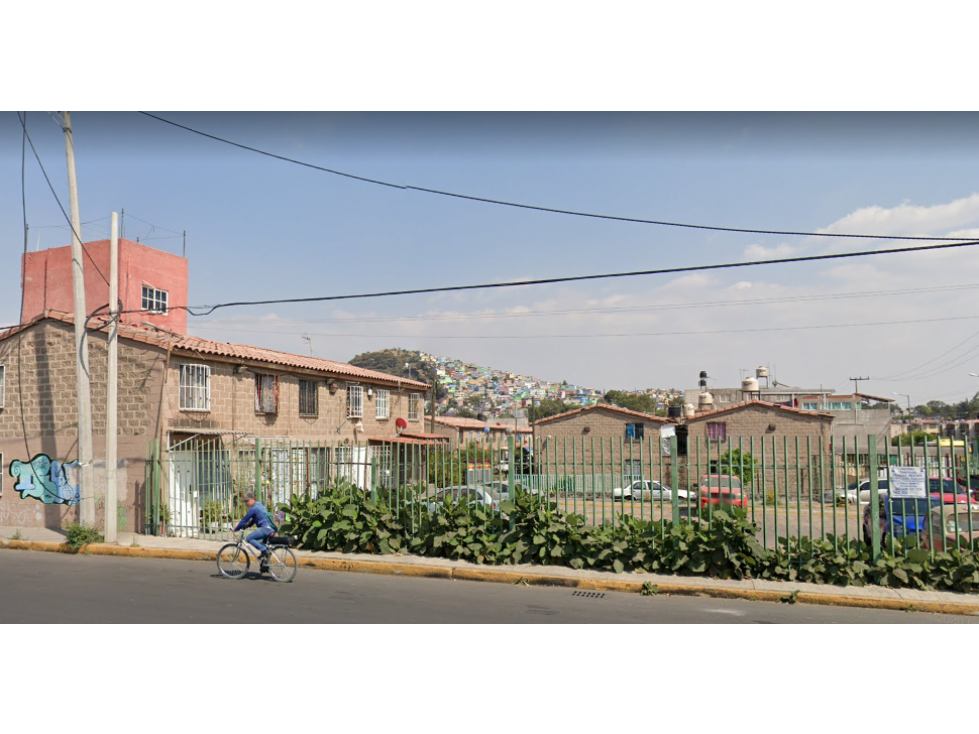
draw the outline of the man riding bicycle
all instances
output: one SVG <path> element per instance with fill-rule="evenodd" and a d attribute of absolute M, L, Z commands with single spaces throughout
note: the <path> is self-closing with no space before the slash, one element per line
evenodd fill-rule
<path fill-rule="evenodd" d="M 263 504 L 256 501 L 254 494 L 249 492 L 244 497 L 248 512 L 234 528 L 235 532 L 249 527 L 254 524 L 257 528 L 246 539 L 249 544 L 259 551 L 261 560 L 263 564 L 267 561 L 269 549 L 262 541 L 274 534 L 275 530 L 268 512 Z"/>

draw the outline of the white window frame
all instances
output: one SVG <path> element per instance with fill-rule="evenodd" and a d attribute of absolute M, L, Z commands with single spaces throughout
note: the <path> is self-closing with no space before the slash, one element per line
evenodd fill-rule
<path fill-rule="evenodd" d="M 364 391 L 361 385 L 354 383 L 347 383 L 347 418 L 363 418 L 363 405 Z"/>
<path fill-rule="evenodd" d="M 179 364 L 179 407 L 180 411 L 205 412 L 210 412 L 211 380 L 211 367 L 207 365 L 189 363 Z M 190 384 L 189 375 L 195 375 L 195 384 Z M 202 376 L 204 384 L 200 384 Z"/>
<path fill-rule="evenodd" d="M 409 393 L 408 400 L 408 419 L 414 421 L 419 420 L 418 408 L 420 401 L 420 394 L 415 392 Z"/>
<path fill-rule="evenodd" d="M 390 391 L 379 389 L 375 391 L 375 417 L 379 420 L 390 419 Z"/>
<path fill-rule="evenodd" d="M 277 414 L 279 406 L 279 392 L 280 388 L 278 375 L 263 373 L 255 373 L 256 383 L 256 403 L 255 407 L 256 413 L 271 415 Z M 267 398 L 269 394 L 271 398 L 269 406 L 263 404 L 263 398 Z"/>
<path fill-rule="evenodd" d="M 0 409 L 5 408 L 5 365 L 0 364 Z"/>
<path fill-rule="evenodd" d="M 166 315 L 168 312 L 168 292 L 143 283 L 141 293 L 141 302 L 142 310 L 148 313 Z"/>

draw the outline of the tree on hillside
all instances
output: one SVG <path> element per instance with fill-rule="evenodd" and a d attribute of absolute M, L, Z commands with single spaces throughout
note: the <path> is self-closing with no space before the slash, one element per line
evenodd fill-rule
<path fill-rule="evenodd" d="M 656 400 L 649 395 L 628 393 L 617 390 L 609 390 L 604 397 L 605 402 L 618 407 L 639 412 L 651 414 L 655 413 L 656 407 Z"/>
<path fill-rule="evenodd" d="M 532 423 L 558 414 L 575 410 L 582 406 L 565 402 L 558 399 L 545 399 L 540 401 L 540 405 L 536 406 L 528 406 L 527 411 L 528 420 Z"/>
<path fill-rule="evenodd" d="M 393 348 L 359 354 L 350 360 L 349 364 L 366 369 L 375 370 L 398 377 L 409 378 L 409 372 L 412 380 L 430 381 L 420 375 L 428 373 L 430 369 L 427 364 L 421 361 L 419 352 L 406 350 L 398 348 Z M 409 368 L 404 367 L 407 362 Z"/>

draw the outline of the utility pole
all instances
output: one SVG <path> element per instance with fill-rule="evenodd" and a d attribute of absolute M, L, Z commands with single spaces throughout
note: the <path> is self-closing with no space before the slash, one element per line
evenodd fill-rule
<path fill-rule="evenodd" d="M 117 483 L 117 397 L 118 323 L 119 312 L 118 299 L 118 214 L 112 211 L 111 218 L 109 296 L 109 311 L 110 319 L 108 342 L 106 441 L 106 479 L 104 536 L 107 543 L 114 543 L 117 539 Z"/>
<path fill-rule="evenodd" d="M 91 526 L 95 525 L 95 508 L 91 401 L 90 388 L 91 378 L 88 355 L 88 342 L 85 323 L 87 317 L 82 243 L 73 140 L 70 112 L 63 112 L 63 129 L 65 134 L 72 233 L 72 247 L 74 303 L 74 324 L 76 353 L 77 423 L 79 474 L 79 493 L 80 497 L 79 518 L 80 522 Z"/>

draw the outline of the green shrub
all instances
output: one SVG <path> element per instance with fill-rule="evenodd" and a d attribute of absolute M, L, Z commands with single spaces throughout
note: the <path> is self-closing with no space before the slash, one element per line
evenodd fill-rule
<path fill-rule="evenodd" d="M 72 551 L 77 552 L 84 546 L 93 543 L 100 543 L 104 541 L 104 537 L 100 534 L 96 528 L 76 522 L 63 525 L 67 535 L 65 543 Z"/>

